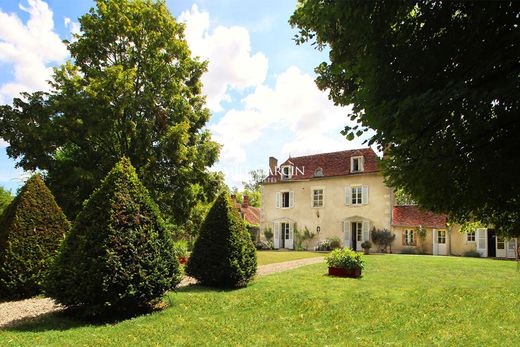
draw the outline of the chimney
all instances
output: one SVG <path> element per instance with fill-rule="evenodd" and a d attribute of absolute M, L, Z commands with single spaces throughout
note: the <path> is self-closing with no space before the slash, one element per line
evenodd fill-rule
<path fill-rule="evenodd" d="M 246 195 L 244 195 L 243 198 L 243 202 L 242 206 L 246 208 L 249 206 L 248 196 Z"/>
<path fill-rule="evenodd" d="M 278 165 L 277 163 L 277 159 L 274 157 L 269 157 L 269 171 L 270 169 L 269 175 L 276 175 L 276 170 Z"/>

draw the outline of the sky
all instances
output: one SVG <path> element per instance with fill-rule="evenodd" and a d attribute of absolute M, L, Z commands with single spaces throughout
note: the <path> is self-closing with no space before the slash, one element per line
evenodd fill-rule
<path fill-rule="evenodd" d="M 243 0 L 169 0 L 166 5 L 177 20 L 186 23 L 186 38 L 193 55 L 209 61 L 208 71 L 202 78 L 208 106 L 213 115 L 208 125 L 214 140 L 223 145 L 219 162 L 210 169 L 224 171 L 227 185 L 241 188 L 241 182 L 248 179 L 248 171 L 256 169 L 268 170 L 268 158 L 273 155 L 282 163 L 287 157 L 364 147 L 361 140 L 348 141 L 339 133 L 349 121 L 350 107 L 336 107 L 328 98 L 326 91 L 320 91 L 316 86 L 314 68 L 328 59 L 328 51 L 317 51 L 309 44 L 298 46 L 293 39 L 297 31 L 289 26 L 288 21 L 296 6 L 296 0 L 265 0 L 261 1 Z M 23 91 L 47 90 L 53 67 L 60 65 L 70 58 L 62 40 L 71 38 L 71 33 L 80 33 L 78 18 L 96 4 L 90 0 L 0 0 L 0 104 L 8 104 Z M 5 154 L 8 143 L 0 139 L 0 185 L 14 192 L 30 174 L 15 167 L 16 162 Z"/>

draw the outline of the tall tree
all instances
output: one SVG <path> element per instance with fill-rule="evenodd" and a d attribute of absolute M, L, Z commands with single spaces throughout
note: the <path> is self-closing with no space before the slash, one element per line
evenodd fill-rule
<path fill-rule="evenodd" d="M 496 225 L 506 235 L 520 235 L 520 183 L 518 153 L 520 145 L 520 2 L 416 1 L 379 1 L 301 0 L 289 22 L 299 28 L 296 43 L 312 42 L 319 48 L 330 47 L 330 62 L 324 62 L 317 67 L 317 85 L 323 90 L 329 90 L 329 97 L 338 105 L 353 105 L 351 119 L 358 124 L 345 127 L 344 133 L 350 140 L 370 127 L 377 132 L 370 141 L 385 149 L 384 172 L 388 184 L 401 188 L 424 207 L 439 212 L 447 212 L 456 220 L 478 219 Z"/>
<path fill-rule="evenodd" d="M 263 181 L 267 176 L 264 171 L 263 169 L 256 169 L 258 170 L 253 170 L 249 171 L 250 178 L 249 181 L 242 181 L 243 187 L 244 185 L 244 190 L 254 192 L 259 192 L 260 190 L 261 184 Z"/>
<path fill-rule="evenodd" d="M 214 187 L 220 185 L 221 177 L 206 170 L 218 159 L 219 145 L 211 140 L 210 134 L 204 127 L 210 116 L 202 94 L 200 77 L 206 70 L 206 64 L 192 57 L 184 36 L 184 25 L 175 21 L 163 0 L 96 0 L 96 7 L 80 18 L 81 31 L 68 46 L 72 60 L 55 69 L 49 93 L 40 92 L 23 95 L 23 99 L 14 99 L 13 106 L 5 105 L 0 107 L 0 136 L 11 143 L 7 150 L 10 157 L 18 159 L 18 166 L 28 170 L 44 170 L 46 181 L 68 216 L 73 217 L 78 213 L 83 202 L 120 158 L 126 156 L 130 158 L 143 182 L 166 217 L 173 217 L 174 223 L 183 223 L 198 200 L 213 199 Z"/>
<path fill-rule="evenodd" d="M 3 212 L 11 202 L 13 199 L 13 197 L 9 191 L 0 186 L 0 216 L 1 216 Z"/>

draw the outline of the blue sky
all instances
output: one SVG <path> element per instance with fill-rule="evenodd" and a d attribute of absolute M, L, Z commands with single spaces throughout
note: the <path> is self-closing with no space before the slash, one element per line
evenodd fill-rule
<path fill-rule="evenodd" d="M 314 83 L 314 67 L 327 59 L 327 52 L 316 51 L 309 45 L 297 46 L 292 39 L 296 32 L 287 22 L 296 5 L 296 0 L 241 1 L 237 0 L 173 0 L 167 2 L 169 9 L 178 20 L 186 23 L 186 37 L 193 54 L 209 61 L 209 70 L 203 78 L 205 94 L 213 116 L 208 126 L 216 140 L 223 145 L 220 161 L 213 169 L 225 171 L 227 185 L 240 187 L 240 181 L 247 179 L 247 172 L 252 169 L 267 168 L 268 156 L 276 156 L 280 161 L 292 156 L 361 147 L 361 141 L 348 142 L 339 133 L 348 121 L 349 108 L 336 107 L 328 99 L 326 93 L 318 90 Z M 1 0 L 0 5 L 0 103 L 9 103 L 21 91 L 34 91 L 46 88 L 51 69 L 67 60 L 69 55 L 60 41 L 71 37 L 71 32 L 79 30 L 77 19 L 95 4 L 89 0 Z M 15 162 L 7 157 L 5 149 L 8 144 L 0 140 L 0 185 L 14 191 L 28 175 L 15 167 Z"/>

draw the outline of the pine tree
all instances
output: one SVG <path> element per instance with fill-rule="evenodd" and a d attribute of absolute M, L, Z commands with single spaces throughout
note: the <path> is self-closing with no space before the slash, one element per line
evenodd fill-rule
<path fill-rule="evenodd" d="M 0 223 L 0 297 L 5 298 L 24 298 L 33 296 L 41 292 L 41 283 L 48 267 L 66 233 L 71 226 L 51 193 L 42 180 L 39 175 L 34 175 L 26 183 L 18 195 L 7 208 L 2 216 Z"/>
<path fill-rule="evenodd" d="M 203 224 L 198 238 L 195 243 L 193 251 L 186 268 L 186 273 L 197 279 L 201 284 L 219 287 L 245 287 L 255 274 L 257 262 L 255 248 L 240 216 L 232 204 L 226 192 L 222 193 L 217 199 L 208 214 Z"/>
<path fill-rule="evenodd" d="M 150 308 L 159 301 L 166 291 L 176 286 L 180 280 L 178 260 L 175 255 L 171 236 L 165 227 L 157 206 L 150 198 L 146 189 L 139 180 L 135 171 L 128 158 L 123 158 L 110 172 L 99 187 L 85 203 L 72 228 L 65 240 L 45 282 L 45 287 L 47 294 L 61 304 L 71 307 L 78 307 L 86 316 L 116 316 L 133 314 Z"/>

